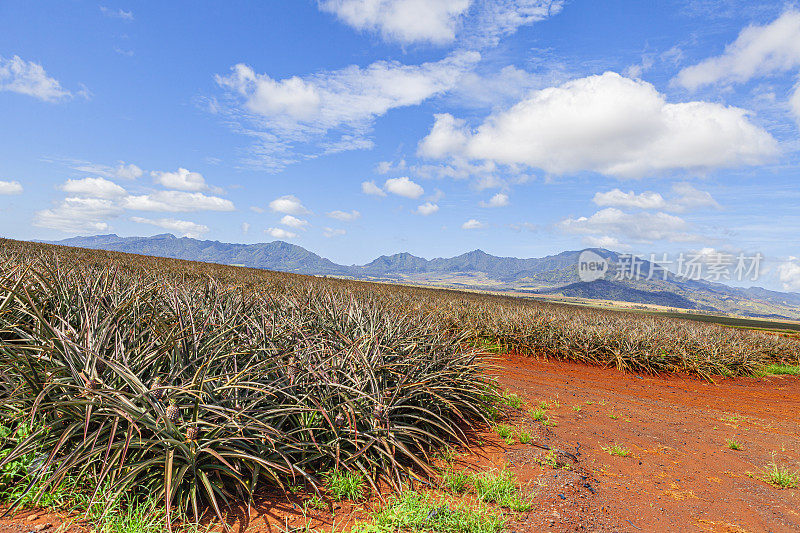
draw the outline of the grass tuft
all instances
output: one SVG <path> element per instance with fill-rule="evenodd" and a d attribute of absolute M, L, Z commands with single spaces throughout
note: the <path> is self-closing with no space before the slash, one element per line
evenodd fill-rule
<path fill-rule="evenodd" d="M 484 509 L 477 509 L 456 505 L 414 492 L 407 492 L 400 496 L 391 498 L 387 505 L 373 515 L 370 521 L 355 525 L 352 529 L 352 533 L 393 533 L 401 531 L 430 531 L 446 533 L 498 533 L 504 528 L 506 521 L 504 515 Z"/>
<path fill-rule="evenodd" d="M 785 466 L 779 465 L 774 461 L 770 463 L 765 468 L 764 480 L 777 487 L 784 488 L 796 488 L 800 483 L 800 473 L 791 471 Z"/>
<path fill-rule="evenodd" d="M 736 440 L 732 439 L 726 439 L 726 444 L 729 449 L 734 450 L 739 450 L 741 449 L 741 445 Z"/>
<path fill-rule="evenodd" d="M 613 456 L 627 457 L 631 454 L 630 450 L 618 444 L 615 444 L 610 446 L 602 447 L 603 450 Z"/>
<path fill-rule="evenodd" d="M 356 472 L 349 472 L 337 470 L 332 470 L 326 474 L 326 488 L 333 499 L 337 501 L 346 500 L 356 501 L 362 499 L 365 494 L 365 481 L 362 475 Z"/>
<path fill-rule="evenodd" d="M 800 365 L 776 364 L 771 364 L 766 367 L 764 372 L 767 374 L 776 375 L 787 375 L 800 376 Z"/>
<path fill-rule="evenodd" d="M 508 508 L 514 511 L 527 511 L 531 509 L 532 505 L 530 501 L 522 498 L 517 487 L 515 476 L 510 472 L 506 470 L 481 473 L 473 476 L 472 480 L 477 496 L 481 501 L 498 504 L 499 506 Z"/>

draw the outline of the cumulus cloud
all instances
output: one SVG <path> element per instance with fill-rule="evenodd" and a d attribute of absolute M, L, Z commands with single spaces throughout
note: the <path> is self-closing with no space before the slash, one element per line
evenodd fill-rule
<path fill-rule="evenodd" d="M 503 207 L 509 205 L 509 196 L 504 193 L 497 193 L 488 201 L 483 201 L 479 202 L 479 206 L 486 208 L 492 208 Z"/>
<path fill-rule="evenodd" d="M 376 196 L 386 196 L 386 194 L 380 187 L 376 185 L 374 181 L 364 181 L 361 185 L 361 189 L 364 194 Z"/>
<path fill-rule="evenodd" d="M 474 132 L 461 120 L 447 114 L 437 114 L 431 132 L 420 143 L 418 151 L 423 157 L 440 158 L 450 157 L 492 161 L 508 165 L 525 165 L 558 175 L 583 171 L 591 171 L 622 178 L 635 178 L 681 170 L 700 172 L 716 168 L 759 164 L 778 154 L 778 143 L 768 132 L 750 122 L 746 110 L 700 101 L 672 104 L 649 83 L 625 78 L 616 73 L 608 72 L 602 75 L 577 79 L 558 86 L 532 92 L 529 96 L 509 109 L 490 115 Z"/>
<path fill-rule="evenodd" d="M 0 91 L 9 91 L 34 97 L 49 102 L 58 102 L 72 98 L 72 94 L 61 87 L 60 82 L 49 76 L 40 64 L 30 61 L 26 61 L 15 55 L 10 59 L 6 59 L 0 56 Z"/>
<path fill-rule="evenodd" d="M 159 191 L 154 193 L 141 195 L 132 195 L 125 197 L 122 204 L 125 208 L 133 210 L 173 212 L 214 211 L 234 211 L 236 206 L 229 200 L 213 196 L 209 196 L 199 192 L 169 191 Z"/>
<path fill-rule="evenodd" d="M 198 238 L 209 231 L 208 227 L 204 225 L 189 221 L 167 218 L 151 219 L 140 217 L 131 217 L 131 221 L 142 224 L 147 224 L 166 229 L 170 231 L 179 233 L 182 236 L 193 238 Z"/>
<path fill-rule="evenodd" d="M 430 202 L 425 202 L 417 207 L 416 212 L 421 215 L 426 216 L 433 214 L 439 211 L 439 207 L 437 204 Z"/>
<path fill-rule="evenodd" d="M 97 164 L 89 162 L 72 160 L 68 162 L 74 170 L 89 173 L 108 178 L 130 180 L 134 180 L 143 175 L 143 170 L 134 164 L 126 164 L 121 161 L 116 167 L 112 166 Z"/>
<path fill-rule="evenodd" d="M 791 256 L 788 261 L 781 264 L 777 267 L 777 272 L 780 280 L 785 290 L 796 291 L 800 292 L 800 259 Z"/>
<path fill-rule="evenodd" d="M 599 237 L 610 235 L 614 236 L 618 235 L 637 242 L 651 242 L 661 240 L 673 242 L 689 242 L 698 240 L 697 236 L 690 233 L 690 225 L 682 218 L 662 212 L 653 213 L 647 212 L 632 214 L 624 212 L 616 208 L 606 208 L 595 213 L 589 217 L 567 218 L 558 223 L 557 227 L 567 233 Z"/>
<path fill-rule="evenodd" d="M 265 230 L 265 232 L 274 238 L 279 239 L 291 239 L 296 238 L 299 234 L 280 228 L 274 227 L 270 227 Z"/>
<path fill-rule="evenodd" d="M 462 224 L 461 228 L 466 230 L 481 229 L 486 227 L 486 224 L 475 219 L 471 219 Z"/>
<path fill-rule="evenodd" d="M 676 196 L 671 205 L 672 210 L 677 211 L 684 211 L 707 207 L 719 209 L 720 205 L 709 192 L 700 190 L 688 183 L 678 183 L 673 185 L 672 189 Z"/>
<path fill-rule="evenodd" d="M 241 225 L 241 230 L 243 234 L 248 234 L 251 226 L 248 222 L 243 222 Z"/>
<path fill-rule="evenodd" d="M 387 179 L 384 185 L 384 189 L 390 193 L 409 198 L 414 199 L 418 198 L 424 194 L 424 189 L 408 177 L 400 177 Z"/>
<path fill-rule="evenodd" d="M 742 30 L 736 40 L 727 46 L 723 53 L 681 70 L 674 80 L 677 84 L 689 89 L 694 90 L 700 87 L 717 83 L 745 82 L 754 77 L 784 72 L 800 67 L 800 11 L 791 8 L 771 23 L 761 26 L 752 25 Z"/>
<path fill-rule="evenodd" d="M 23 188 L 21 184 L 17 181 L 6 181 L 0 180 L 0 195 L 14 195 L 23 193 Z"/>
<path fill-rule="evenodd" d="M 122 212 L 122 208 L 115 202 L 109 199 L 95 198 L 68 197 L 62 200 L 56 207 L 39 211 L 35 213 L 33 224 L 39 227 L 58 230 L 68 233 L 95 233 L 107 231 L 110 227 L 106 220 L 117 216 Z"/>
<path fill-rule="evenodd" d="M 617 207 L 647 209 L 661 209 L 665 208 L 667 204 L 662 195 L 649 191 L 637 194 L 632 191 L 624 192 L 618 188 L 607 192 L 597 192 L 594 196 L 592 201 L 597 205 L 603 207 Z"/>
<path fill-rule="evenodd" d="M 481 57 L 477 52 L 457 52 L 440 61 L 418 65 L 404 65 L 395 61 L 379 61 L 362 68 L 354 64 L 339 70 L 322 72 L 309 76 L 274 79 L 267 74 L 259 74 L 245 64 L 234 65 L 230 74 L 216 76 L 217 83 L 226 92 L 231 112 L 237 121 L 243 120 L 248 124 L 236 126 L 257 138 L 254 156 L 263 160 L 265 165 L 277 168 L 303 157 L 346 150 L 370 148 L 373 143 L 366 137 L 374 120 L 392 109 L 416 105 L 434 96 L 443 94 L 455 86 L 463 73 L 472 68 Z M 303 146 L 309 143 L 317 146 Z"/>
<path fill-rule="evenodd" d="M 299 215 L 308 214 L 310 211 L 305 208 L 297 197 L 293 195 L 284 195 L 272 201 L 268 204 L 269 208 L 275 212 L 292 215 Z"/>
<path fill-rule="evenodd" d="M 338 229 L 327 227 L 323 228 L 323 236 L 327 238 L 331 238 L 345 235 L 347 230 L 342 229 Z"/>
<path fill-rule="evenodd" d="M 633 191 L 625 192 L 617 188 L 606 192 L 597 192 L 594 196 L 592 202 L 601 207 L 616 207 L 649 210 L 661 210 L 681 212 L 707 207 L 716 208 L 721 207 L 709 192 L 700 190 L 688 183 L 675 183 L 672 187 L 673 194 L 668 200 L 658 193 L 647 191 L 638 194 Z"/>
<path fill-rule="evenodd" d="M 81 179 L 68 179 L 60 188 L 67 193 L 77 195 L 108 199 L 118 198 L 126 195 L 127 191 L 122 187 L 112 181 L 99 177 L 90 177 Z"/>
<path fill-rule="evenodd" d="M 588 235 L 583 238 L 585 244 L 591 247 L 615 250 L 626 250 L 631 249 L 630 245 L 621 242 L 616 237 L 612 237 L 607 235 L 601 236 Z"/>
<path fill-rule="evenodd" d="M 342 21 L 355 29 L 379 32 L 385 40 L 402 43 L 427 42 L 438 44 L 444 44 L 454 41 L 459 18 L 464 15 L 470 6 L 471 0 L 321 0 L 320 9 L 333 13 Z"/>
<path fill-rule="evenodd" d="M 167 188 L 193 192 L 208 190 L 210 188 L 201 174 L 196 172 L 192 172 L 184 168 L 180 167 L 174 172 L 152 171 L 151 175 L 156 182 Z"/>
<path fill-rule="evenodd" d="M 284 215 L 281 219 L 280 223 L 285 226 L 290 227 L 297 230 L 305 230 L 310 225 L 307 220 L 301 219 L 291 215 Z"/>
<path fill-rule="evenodd" d="M 496 44 L 500 37 L 514 32 L 518 27 L 544 19 L 559 12 L 563 4 L 562 0 L 320 0 L 319 5 L 322 10 L 335 14 L 341 21 L 358 30 L 379 33 L 385 41 L 404 44 L 427 43 L 439 45 L 453 42 L 459 34 L 473 45 L 483 46 Z"/>
<path fill-rule="evenodd" d="M 335 210 L 327 213 L 326 215 L 337 220 L 345 222 L 350 222 L 355 220 L 361 217 L 360 211 L 354 210 L 348 212 L 339 210 Z"/>
<path fill-rule="evenodd" d="M 58 80 L 50 77 L 41 65 L 32 61 L 26 61 L 18 56 L 7 59 L 0 55 L 0 91 L 9 91 L 34 97 L 47 102 L 60 102 L 72 98 L 72 93 L 62 88 Z"/>

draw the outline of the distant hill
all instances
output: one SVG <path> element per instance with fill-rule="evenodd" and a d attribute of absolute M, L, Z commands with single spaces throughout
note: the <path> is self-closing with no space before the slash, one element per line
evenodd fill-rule
<path fill-rule="evenodd" d="M 200 261 L 314 275 L 330 275 L 382 281 L 392 281 L 449 287 L 498 290 L 589 299 L 610 300 L 758 317 L 780 317 L 800 319 L 800 294 L 772 291 L 757 287 L 737 288 L 718 283 L 680 279 L 670 273 L 665 280 L 660 274 L 649 280 L 617 280 L 603 279 L 588 283 L 580 280 L 576 266 L 583 250 L 569 251 L 541 258 L 498 257 L 476 250 L 451 258 L 426 259 L 405 253 L 381 256 L 364 265 L 340 265 L 311 252 L 302 247 L 281 241 L 245 245 L 176 237 L 170 233 L 147 237 L 121 237 L 111 234 L 86 237 L 77 237 L 56 241 L 52 244 Z M 613 269 L 620 264 L 620 254 L 600 248 L 591 248 L 593 252 L 607 260 Z M 659 266 L 643 261 L 641 271 L 645 275 Z"/>

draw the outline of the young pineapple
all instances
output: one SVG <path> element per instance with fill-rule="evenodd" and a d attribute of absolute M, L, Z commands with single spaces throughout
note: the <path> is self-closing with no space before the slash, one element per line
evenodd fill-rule
<path fill-rule="evenodd" d="M 166 418 L 174 424 L 177 422 L 180 414 L 180 410 L 176 403 L 175 399 L 170 400 L 169 404 L 166 409 Z"/>
<path fill-rule="evenodd" d="M 199 436 L 200 431 L 198 427 L 196 426 L 190 426 L 186 431 L 186 439 L 189 441 L 196 441 Z"/>

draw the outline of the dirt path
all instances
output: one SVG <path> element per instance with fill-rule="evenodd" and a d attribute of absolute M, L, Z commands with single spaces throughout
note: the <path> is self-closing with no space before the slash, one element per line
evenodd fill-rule
<path fill-rule="evenodd" d="M 502 385 L 531 402 L 545 401 L 560 406 L 549 411 L 556 426 L 548 429 L 549 444 L 578 455 L 579 463 L 589 478 L 595 478 L 594 493 L 574 491 L 573 498 L 584 497 L 587 503 L 569 505 L 565 499 L 538 502 L 545 506 L 551 504 L 555 514 L 542 507 L 531 530 L 662 531 L 800 531 L 800 489 L 778 489 L 747 474 L 761 475 L 765 466 L 773 460 L 800 471 L 800 378 L 780 377 L 725 379 L 713 384 L 688 376 L 647 377 L 566 362 L 543 361 L 519 356 L 504 356 L 499 362 L 498 376 Z M 538 468 L 518 462 L 525 445 L 507 447 L 505 455 L 522 480 L 537 474 Z M 630 457 L 611 456 L 601 448 L 617 443 L 631 450 Z M 735 439 L 742 447 L 737 452 L 728 448 L 725 439 Z M 529 425 L 524 416 L 518 423 Z"/>

